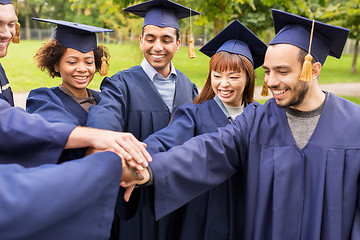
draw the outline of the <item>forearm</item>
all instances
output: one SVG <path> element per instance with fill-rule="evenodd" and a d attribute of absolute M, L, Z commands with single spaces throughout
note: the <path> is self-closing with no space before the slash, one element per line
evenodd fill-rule
<path fill-rule="evenodd" d="M 78 148 L 88 147 L 92 147 L 98 150 L 108 150 L 113 151 L 117 153 L 125 159 L 131 167 L 135 167 L 139 170 L 143 170 L 143 167 L 147 167 L 147 162 L 151 160 L 151 156 L 146 150 L 146 145 L 140 142 L 130 133 L 117 132 L 106 130 L 92 128 L 86 127 L 76 127 L 70 134 L 65 146 L 65 149 Z"/>
<path fill-rule="evenodd" d="M 81 127 L 79 126 L 74 129 L 69 136 L 65 146 L 65 149 L 69 149 L 87 147 L 95 147 L 96 135 L 96 134 L 99 130 L 91 128 L 85 127 Z"/>

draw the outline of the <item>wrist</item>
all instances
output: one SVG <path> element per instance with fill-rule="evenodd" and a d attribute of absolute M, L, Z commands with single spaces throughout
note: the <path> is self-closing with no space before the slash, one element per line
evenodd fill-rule
<path fill-rule="evenodd" d="M 148 180 L 145 182 L 141 184 L 139 184 L 139 186 L 143 186 L 147 187 L 148 186 L 152 186 L 154 184 L 153 181 L 153 174 L 152 170 L 150 166 L 148 166 L 145 171 L 147 170 L 148 174 Z"/>

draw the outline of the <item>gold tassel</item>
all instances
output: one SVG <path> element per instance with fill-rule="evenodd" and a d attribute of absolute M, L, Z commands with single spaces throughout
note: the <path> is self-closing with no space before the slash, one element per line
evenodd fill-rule
<path fill-rule="evenodd" d="M 19 22 L 16 22 L 15 25 L 15 31 L 16 29 L 15 35 L 12 40 L 12 42 L 18 44 L 20 41 L 20 26 Z"/>
<path fill-rule="evenodd" d="M 108 74 L 108 70 L 107 59 L 104 55 L 101 59 L 101 63 L 102 61 L 101 66 L 100 75 L 103 76 L 107 76 Z"/>
<path fill-rule="evenodd" d="M 103 55 L 101 59 L 101 64 L 100 75 L 103 76 L 107 76 L 108 74 L 108 70 L 107 59 L 105 55 L 104 37 L 104 36 L 105 35 L 103 31 Z"/>
<path fill-rule="evenodd" d="M 191 59 L 196 58 L 194 45 L 194 41 L 189 35 L 188 45 L 189 43 L 189 52 L 188 50 L 189 58 Z"/>
<path fill-rule="evenodd" d="M 302 67 L 302 71 L 301 73 L 300 80 L 307 82 L 310 82 L 312 79 L 312 63 L 313 57 L 309 54 L 307 54 L 305 58 L 305 60 Z"/>
<path fill-rule="evenodd" d="M 311 53 L 312 37 L 313 39 L 314 23 L 315 22 L 313 19 L 311 33 L 310 38 L 309 49 L 308 53 L 305 57 L 304 64 L 303 62 L 302 70 L 300 78 L 300 80 L 307 82 L 310 82 L 312 79 L 312 62 L 313 58 L 310 53 Z"/>
<path fill-rule="evenodd" d="M 15 35 L 12 40 L 12 43 L 14 43 L 18 44 L 20 41 L 20 23 L 17 21 L 15 24 Z M 19 4 L 19 0 L 18 0 L 16 6 L 16 16 L 18 17 Z"/>
<path fill-rule="evenodd" d="M 189 47 L 188 54 L 190 59 L 196 58 L 195 52 L 194 41 L 192 38 L 192 29 L 191 12 L 191 8 L 190 10 L 190 32 L 188 37 L 188 41 Z"/>
<path fill-rule="evenodd" d="M 267 84 L 264 82 L 262 89 L 261 96 L 265 97 L 269 96 L 269 90 Z"/>

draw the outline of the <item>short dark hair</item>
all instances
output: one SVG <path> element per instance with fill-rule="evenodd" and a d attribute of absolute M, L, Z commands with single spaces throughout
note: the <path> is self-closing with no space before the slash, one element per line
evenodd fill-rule
<path fill-rule="evenodd" d="M 298 59 L 301 64 L 303 64 L 305 60 L 305 58 L 308 53 L 308 52 L 302 49 L 301 48 L 298 55 Z M 317 61 L 313 56 L 312 64 L 316 63 Z"/>
<path fill-rule="evenodd" d="M 180 31 L 178 29 L 174 28 L 176 36 L 176 40 L 177 42 L 180 38 Z M 145 25 L 142 29 L 142 31 L 141 35 L 144 36 L 144 31 Z"/>
<path fill-rule="evenodd" d="M 37 63 L 39 68 L 43 71 L 47 71 L 52 78 L 57 77 L 61 77 L 60 73 L 55 70 L 55 66 L 59 64 L 61 58 L 64 54 L 66 52 L 67 48 L 56 40 L 52 39 L 43 45 L 35 54 L 34 58 Z M 108 50 L 105 46 L 100 45 L 93 51 L 94 53 L 96 72 L 100 71 L 101 65 L 101 59 L 104 55 L 109 61 L 110 56 Z"/>

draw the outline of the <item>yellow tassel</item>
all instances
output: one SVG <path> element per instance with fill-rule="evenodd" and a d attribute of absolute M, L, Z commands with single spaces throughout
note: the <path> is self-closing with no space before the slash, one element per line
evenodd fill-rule
<path fill-rule="evenodd" d="M 307 82 L 310 82 L 312 79 L 312 63 L 313 57 L 309 54 L 307 54 L 305 58 L 305 60 L 302 67 L 302 71 L 301 73 L 300 80 Z"/>
<path fill-rule="evenodd" d="M 310 36 L 309 49 L 308 53 L 305 57 L 305 59 L 302 67 L 302 71 L 300 76 L 300 80 L 307 82 L 310 82 L 312 79 L 312 62 L 313 58 L 310 53 L 311 53 L 311 49 L 313 36 L 314 26 L 315 21 L 313 19 L 312 23 L 312 27 Z"/>
<path fill-rule="evenodd" d="M 265 97 L 268 96 L 269 96 L 269 90 L 267 84 L 264 82 L 262 89 L 261 96 Z"/>
<path fill-rule="evenodd" d="M 101 65 L 100 75 L 103 76 L 107 76 L 108 74 L 108 70 L 107 59 L 104 55 L 101 59 L 102 62 Z"/>
<path fill-rule="evenodd" d="M 188 41 L 189 47 L 188 54 L 190 59 L 196 58 L 194 44 L 194 40 L 192 38 L 192 23 L 191 16 L 192 12 L 191 14 L 191 8 L 190 10 L 190 32 L 188 36 Z"/>
<path fill-rule="evenodd" d="M 190 38 L 192 37 L 190 36 L 189 35 L 188 45 L 189 43 L 189 48 L 188 52 L 190 60 L 191 59 L 196 58 L 194 44 L 194 40 Z"/>
<path fill-rule="evenodd" d="M 20 26 L 19 22 L 16 22 L 15 25 L 15 31 L 16 29 L 15 35 L 12 40 L 13 43 L 17 43 L 17 45 L 20 41 Z"/>

